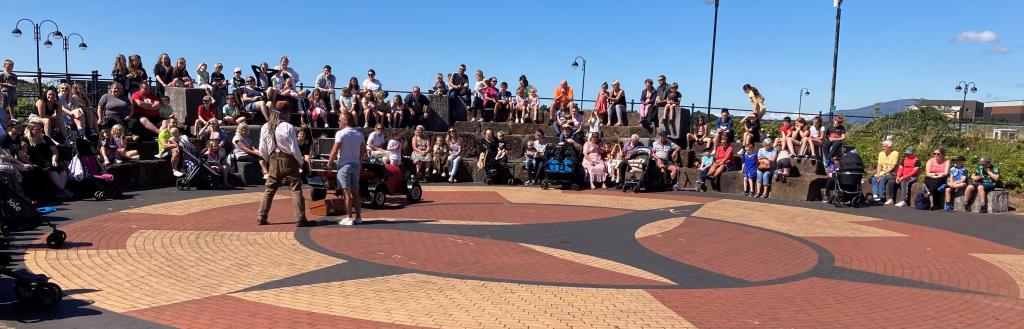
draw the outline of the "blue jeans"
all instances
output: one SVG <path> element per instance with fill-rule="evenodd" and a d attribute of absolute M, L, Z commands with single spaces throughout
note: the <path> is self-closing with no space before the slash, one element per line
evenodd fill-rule
<path fill-rule="evenodd" d="M 449 177 L 453 177 L 455 176 L 457 172 L 462 159 L 461 155 L 459 155 L 454 158 L 451 162 L 449 170 Z"/>
<path fill-rule="evenodd" d="M 759 183 L 765 186 L 770 186 L 772 181 L 772 179 L 774 172 L 773 170 L 767 170 L 763 171 L 758 169 L 757 173 L 757 177 L 755 182 Z"/>
<path fill-rule="evenodd" d="M 890 173 L 891 174 L 886 174 L 880 177 L 877 176 L 873 176 L 869 179 L 872 186 L 872 193 L 876 196 L 884 196 L 884 199 L 890 199 L 893 197 L 891 195 L 887 195 L 887 186 L 890 180 L 895 180 L 894 175 Z"/>

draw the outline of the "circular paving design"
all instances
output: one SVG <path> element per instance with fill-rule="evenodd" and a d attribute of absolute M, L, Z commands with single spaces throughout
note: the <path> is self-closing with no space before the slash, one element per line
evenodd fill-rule
<path fill-rule="evenodd" d="M 295 229 L 288 196 L 280 196 L 270 214 L 274 225 L 258 226 L 253 222 L 261 193 L 252 191 L 202 197 L 151 204 L 87 218 L 62 227 L 70 237 L 66 249 L 45 249 L 36 240 L 23 255 L 27 269 L 49 275 L 69 294 L 62 308 L 87 307 L 108 327 L 138 327 L 158 324 L 177 327 L 494 328 L 507 327 L 572 328 L 803 327 L 1019 327 L 1024 321 L 1024 251 L 1008 245 L 940 229 L 801 203 L 784 205 L 699 194 L 637 194 L 612 191 L 548 191 L 521 187 L 426 186 L 424 203 L 365 211 L 366 225 L 347 227 L 332 225 Z"/>

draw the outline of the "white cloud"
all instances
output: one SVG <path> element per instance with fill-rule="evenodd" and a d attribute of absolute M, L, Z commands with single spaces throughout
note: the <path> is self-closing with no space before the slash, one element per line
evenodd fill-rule
<path fill-rule="evenodd" d="M 983 32 L 965 31 L 958 34 L 956 36 L 953 40 L 955 42 L 978 42 L 976 43 L 993 42 L 998 39 L 998 35 L 994 32 L 987 30 L 983 31 Z"/>
<path fill-rule="evenodd" d="M 1005 45 L 996 45 L 992 47 L 986 52 L 990 53 L 995 54 L 1008 54 L 1012 52 L 1011 48 Z"/>

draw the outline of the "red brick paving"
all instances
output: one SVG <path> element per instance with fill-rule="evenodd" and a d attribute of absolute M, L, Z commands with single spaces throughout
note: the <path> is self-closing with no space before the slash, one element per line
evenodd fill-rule
<path fill-rule="evenodd" d="M 397 218 L 478 221 L 523 224 L 531 224 L 582 221 L 619 216 L 630 213 L 630 211 L 606 208 L 597 208 L 557 205 L 511 204 L 423 204 L 397 209 L 377 210 L 365 213 L 364 218 Z"/>
<path fill-rule="evenodd" d="M 896 222 L 880 221 L 859 223 L 908 235 L 907 237 L 863 238 L 809 238 L 813 242 L 822 246 L 831 251 L 836 258 L 836 266 L 916 280 L 976 291 L 1006 296 L 1017 297 L 1019 292 L 1018 284 L 1004 271 L 991 263 L 970 255 L 970 253 L 1003 254 L 1023 254 L 1018 250 L 983 240 L 940 230 Z"/>
<path fill-rule="evenodd" d="M 298 310 L 249 301 L 229 296 L 215 296 L 181 303 L 129 312 L 125 314 L 149 321 L 179 328 L 350 328 L 354 329 L 383 328 L 418 328 L 408 326 L 357 319 Z"/>
<path fill-rule="evenodd" d="M 647 290 L 657 299 L 699 328 L 964 328 L 1020 328 L 1024 321 L 1024 299 L 946 292 L 812 278 L 786 284 L 747 288 L 707 290 Z"/>
<path fill-rule="evenodd" d="M 706 203 L 721 200 L 718 198 L 697 196 L 684 194 L 647 193 L 640 195 L 631 192 L 625 193 L 620 190 L 614 189 L 599 189 L 595 190 L 586 190 L 578 192 L 565 192 L 568 193 L 578 193 L 602 195 L 640 197 L 648 199 L 671 200 L 698 203 Z"/>
<path fill-rule="evenodd" d="M 515 243 L 462 236 L 415 232 L 368 229 L 318 229 L 312 231 L 312 240 L 321 246 L 344 255 L 382 264 L 427 271 L 489 278 L 544 282 L 620 285 L 665 285 L 665 283 L 644 279 L 573 262 L 542 253 Z"/>
<path fill-rule="evenodd" d="M 817 253 L 806 245 L 781 235 L 740 225 L 698 218 L 687 218 L 682 224 L 668 231 L 639 239 L 640 243 L 650 250 L 679 262 L 695 266 L 714 272 L 750 281 L 761 281 L 780 278 L 805 272 L 811 269 L 818 261 Z"/>
<path fill-rule="evenodd" d="M 294 230 L 294 217 L 292 203 L 287 199 L 280 199 L 275 201 L 269 216 L 271 222 L 280 225 L 256 225 L 255 220 L 259 203 L 247 203 L 226 206 L 182 216 L 174 215 L 160 215 L 120 212 L 84 219 L 61 227 L 68 235 L 68 244 L 70 248 L 87 249 L 124 249 L 129 236 L 140 230 L 216 231 L 223 232 L 285 232 Z M 77 245 L 76 242 L 88 243 L 92 245 Z M 40 244 L 36 247 L 45 248 L 45 245 Z"/>

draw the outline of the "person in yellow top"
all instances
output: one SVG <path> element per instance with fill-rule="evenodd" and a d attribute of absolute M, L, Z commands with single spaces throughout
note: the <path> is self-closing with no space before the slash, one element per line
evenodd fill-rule
<path fill-rule="evenodd" d="M 558 110 L 565 109 L 566 114 L 568 111 L 569 104 L 573 102 L 573 89 L 568 84 L 566 80 L 561 80 L 559 87 L 555 88 L 553 101 L 549 111 L 549 124 L 555 122 L 555 114 Z"/>
<path fill-rule="evenodd" d="M 893 143 L 889 140 L 882 141 L 882 150 L 878 155 L 875 174 L 871 178 L 873 198 L 875 202 L 881 202 L 883 198 L 883 194 L 885 194 L 885 204 L 889 205 L 893 204 L 893 196 L 888 193 L 887 185 L 895 179 L 895 172 L 899 159 L 899 153 L 893 151 Z"/>
<path fill-rule="evenodd" d="M 743 92 L 747 95 L 752 105 L 752 112 L 749 116 L 757 115 L 758 118 L 762 117 L 766 111 L 765 100 L 764 96 L 761 94 L 757 88 L 752 86 L 749 84 L 744 84 L 742 87 Z"/>

